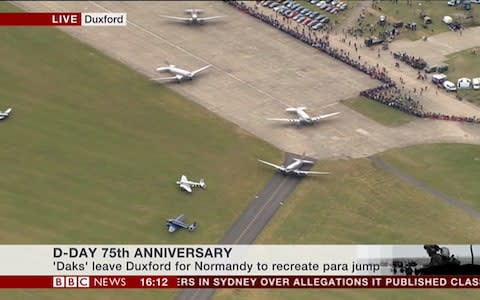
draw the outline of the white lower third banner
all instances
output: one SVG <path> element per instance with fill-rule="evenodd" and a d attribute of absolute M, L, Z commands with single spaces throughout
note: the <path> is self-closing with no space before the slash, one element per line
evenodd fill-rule
<path fill-rule="evenodd" d="M 470 274 L 480 260 L 480 245 L 292 245 L 1 245 L 0 250 L 0 276 L 29 275 L 60 275 L 64 276 L 77 275 L 151 275 L 178 276 L 182 275 L 203 276 L 252 276 L 257 275 L 280 276 L 367 276 L 433 274 L 440 269 L 443 275 L 456 274 Z"/>

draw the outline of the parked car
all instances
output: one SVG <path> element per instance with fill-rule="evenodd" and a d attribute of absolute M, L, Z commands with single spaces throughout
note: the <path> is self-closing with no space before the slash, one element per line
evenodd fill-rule
<path fill-rule="evenodd" d="M 299 23 L 301 22 L 306 19 L 305 18 L 305 17 L 301 15 L 300 14 L 300 18 L 299 18 L 295 21 Z"/>
<path fill-rule="evenodd" d="M 313 30 L 318 30 L 324 26 L 324 24 L 323 23 L 319 23 L 312 27 Z"/>
<path fill-rule="evenodd" d="M 322 6 L 326 5 L 326 1 L 321 1 L 316 4 L 316 6 L 320 8 L 322 8 Z"/>
<path fill-rule="evenodd" d="M 273 1 L 268 0 L 264 2 L 261 4 L 265 7 L 266 7 L 272 3 Z"/>
<path fill-rule="evenodd" d="M 480 77 L 476 77 L 478 78 L 473 78 L 472 81 L 472 88 L 475 90 L 479 90 L 480 88 Z"/>
<path fill-rule="evenodd" d="M 447 2 L 448 6 L 455 6 L 460 4 L 461 2 L 461 0 L 450 0 Z"/>
<path fill-rule="evenodd" d="M 296 21 L 301 17 L 304 17 L 300 14 L 297 14 L 294 18 L 293 16 L 293 20 Z"/>
<path fill-rule="evenodd" d="M 318 24 L 319 23 L 321 23 L 315 20 L 313 20 L 307 25 L 310 27 L 312 27 Z"/>
<path fill-rule="evenodd" d="M 452 92 L 456 91 L 456 87 L 454 83 L 448 80 L 443 82 L 443 86 L 447 92 Z"/>
<path fill-rule="evenodd" d="M 302 23 L 304 25 L 306 25 L 311 21 L 313 20 L 307 17 Z"/>
<path fill-rule="evenodd" d="M 470 89 L 471 87 L 471 79 L 467 78 L 459 78 L 457 82 L 457 88 L 460 89 Z"/>
<path fill-rule="evenodd" d="M 310 3 L 314 5 L 320 1 L 321 0 L 311 0 Z"/>
<path fill-rule="evenodd" d="M 287 15 L 288 18 L 292 18 L 298 15 L 298 13 L 294 11 L 290 11 Z"/>

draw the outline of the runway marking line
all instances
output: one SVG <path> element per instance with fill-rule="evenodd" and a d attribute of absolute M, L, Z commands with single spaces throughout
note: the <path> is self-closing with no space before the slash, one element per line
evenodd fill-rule
<path fill-rule="evenodd" d="M 280 190 L 280 188 L 284 186 L 288 179 L 289 178 L 285 176 L 282 180 L 282 181 L 274 191 L 261 208 L 254 217 L 249 223 L 239 236 L 234 242 L 235 245 L 245 234 L 251 226 L 253 223 L 264 210 L 267 205 L 271 202 Z"/>

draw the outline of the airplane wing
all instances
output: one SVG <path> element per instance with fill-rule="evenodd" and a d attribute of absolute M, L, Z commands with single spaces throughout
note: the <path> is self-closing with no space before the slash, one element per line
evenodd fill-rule
<path fill-rule="evenodd" d="M 226 16 L 213 16 L 211 17 L 197 18 L 198 21 L 205 21 L 212 20 L 225 17 Z"/>
<path fill-rule="evenodd" d="M 209 65 L 206 66 L 201 68 L 192 72 L 191 71 L 192 76 L 194 76 L 199 73 L 209 68 L 211 66 Z"/>
<path fill-rule="evenodd" d="M 182 183 L 181 182 L 180 187 L 184 189 L 188 192 L 191 193 L 192 191 L 191 186 L 188 184 Z"/>
<path fill-rule="evenodd" d="M 266 120 L 276 121 L 280 121 L 292 123 L 298 124 L 302 121 L 299 119 L 294 119 L 278 118 L 269 118 Z"/>
<path fill-rule="evenodd" d="M 184 222 L 185 218 L 184 214 L 182 214 L 178 216 L 175 220 L 182 222 Z"/>
<path fill-rule="evenodd" d="M 152 78 L 149 80 L 160 82 L 164 81 L 168 81 L 177 80 L 177 77 L 176 76 L 172 76 L 172 77 L 154 78 Z"/>
<path fill-rule="evenodd" d="M 296 173 L 294 174 L 301 175 L 327 175 L 330 173 L 328 172 L 324 172 L 308 171 L 296 170 L 292 172 Z"/>
<path fill-rule="evenodd" d="M 314 121 L 318 121 L 320 120 L 329 118 L 340 114 L 340 112 L 336 112 L 334 113 L 323 115 L 316 116 L 311 119 Z"/>
<path fill-rule="evenodd" d="M 279 170 L 283 170 L 286 169 L 282 166 L 279 166 L 272 163 L 267 162 L 262 160 L 257 160 L 262 163 L 270 166 L 275 168 Z"/>
<path fill-rule="evenodd" d="M 12 108 L 9 108 L 3 112 L 0 111 L 0 117 L 8 117 L 10 112 L 12 111 Z"/>
<path fill-rule="evenodd" d="M 170 19 L 180 21 L 191 21 L 192 18 L 179 17 L 171 16 L 161 15 L 161 17 Z"/>
<path fill-rule="evenodd" d="M 157 73 L 158 72 L 162 72 L 169 71 L 170 69 L 170 67 L 160 67 L 156 68 Z"/>

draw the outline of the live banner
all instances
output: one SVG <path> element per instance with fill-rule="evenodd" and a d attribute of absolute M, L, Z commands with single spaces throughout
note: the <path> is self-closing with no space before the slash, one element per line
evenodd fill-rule
<path fill-rule="evenodd" d="M 0 289 L 47 289 L 84 288 L 106 289 L 111 288 L 145 289 L 194 288 L 480 288 L 480 266 L 475 263 L 479 261 L 480 245 L 268 245 L 0 245 Z"/>
<path fill-rule="evenodd" d="M 127 26 L 127 13 L 85 12 L 8 12 L 0 12 L 0 26 Z"/>

